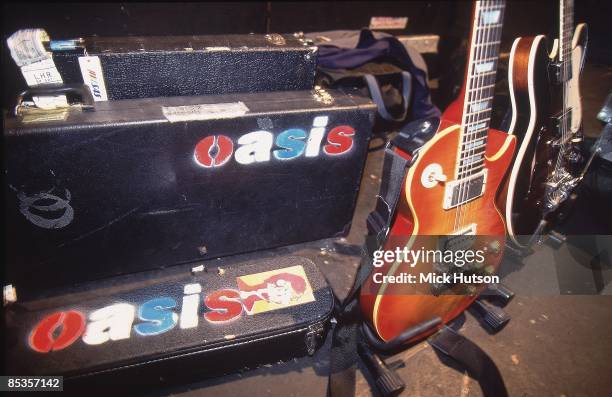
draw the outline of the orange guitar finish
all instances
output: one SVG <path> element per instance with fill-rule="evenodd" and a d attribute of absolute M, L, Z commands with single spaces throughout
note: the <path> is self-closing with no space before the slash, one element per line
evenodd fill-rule
<path fill-rule="evenodd" d="M 491 59 L 498 57 L 498 47 L 485 53 L 476 49 L 486 45 L 491 36 L 486 34 L 474 35 L 477 29 L 483 30 L 495 16 L 490 10 L 503 8 L 503 3 L 480 0 L 475 2 L 472 16 L 473 26 L 470 38 L 471 43 L 463 89 L 458 99 L 448 107 L 434 137 L 419 149 L 417 158 L 408 170 L 392 224 L 382 249 L 388 251 L 407 248 L 413 252 L 423 249 L 441 251 L 439 236 L 461 235 L 460 241 L 469 233 L 469 250 L 483 252 L 484 262 L 467 270 L 480 275 L 494 275 L 502 259 L 506 238 L 504 218 L 496 206 L 496 199 L 515 153 L 516 138 L 503 132 L 488 128 L 488 119 L 477 116 L 491 109 L 493 96 L 490 89 L 494 82 L 482 77 L 493 72 Z M 400 261 L 383 260 L 384 264 L 374 270 L 361 287 L 360 304 L 364 315 L 380 338 L 388 342 L 410 328 L 439 316 L 444 324 L 455 318 L 471 304 L 486 285 L 480 284 L 442 283 L 434 286 L 428 282 L 384 282 L 380 277 L 408 275 L 419 279 L 420 274 L 447 272 L 445 268 L 425 260 L 417 261 L 416 265 Z M 486 136 L 482 171 L 486 176 L 483 193 L 455 207 L 444 208 L 446 186 L 460 176 L 458 164 L 468 158 L 462 137 L 462 127 L 485 121 L 481 138 Z M 436 329 L 430 329 L 406 342 L 410 343 L 433 333 Z M 501 22 L 496 27 L 497 41 L 501 36 Z M 466 271 L 452 264 L 451 271 L 461 272 Z M 470 95 L 466 95 L 466 87 L 470 87 Z M 481 71 L 474 69 L 477 61 Z"/>
<path fill-rule="evenodd" d="M 419 236 L 431 236 L 450 235 L 455 231 L 454 218 L 459 207 L 443 210 L 442 205 L 445 188 L 442 182 L 431 188 L 425 188 L 420 180 L 425 167 L 433 163 L 441 165 L 444 175 L 453 175 L 460 138 L 460 125 L 443 119 L 436 135 L 420 150 L 416 162 L 409 168 L 393 225 L 383 250 L 393 250 L 397 247 L 435 249 L 430 238 L 419 238 Z M 370 276 L 362 287 L 360 302 L 363 312 L 381 338 L 387 341 L 392 339 L 407 329 L 438 316 L 446 323 L 464 311 L 476 298 L 482 286 L 474 286 L 471 294 L 465 294 L 464 285 L 452 288 L 457 294 L 435 296 L 421 284 L 376 284 Z M 505 240 L 505 228 L 504 219 L 495 204 L 496 195 L 513 157 L 516 143 L 515 137 L 490 128 L 485 155 L 485 167 L 488 173 L 484 194 L 464 205 L 463 210 L 467 217 L 467 222 L 476 224 L 476 234 L 488 237 L 477 236 L 473 248 L 488 251 L 485 257 L 485 265 L 497 269 L 502 258 Z M 383 274 L 399 274 L 405 272 L 411 274 L 432 272 L 431 264 L 420 263 L 412 269 L 408 264 L 399 262 L 394 268 L 394 263 L 387 263 L 378 270 Z M 500 242 L 496 253 L 486 249 L 493 235 Z M 436 330 L 431 330 L 425 334 L 418 335 L 412 340 L 419 340 Z M 463 106 L 452 106 L 448 111 L 459 108 Z M 456 119 L 456 115 L 449 114 L 449 118 Z"/>

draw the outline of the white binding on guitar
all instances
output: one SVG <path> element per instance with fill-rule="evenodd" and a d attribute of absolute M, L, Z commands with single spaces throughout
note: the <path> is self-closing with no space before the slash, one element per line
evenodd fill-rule
<path fill-rule="evenodd" d="M 528 91 L 530 107 L 529 122 L 511 170 L 509 178 L 505 209 L 506 223 L 510 239 L 520 247 L 524 246 L 517 239 L 514 231 L 512 218 L 515 189 L 518 175 L 525 158 L 526 151 L 531 142 L 534 133 L 537 114 L 534 86 L 534 64 L 538 46 L 545 36 L 540 35 L 535 37 L 529 53 L 528 74 Z M 571 134 L 577 133 L 581 125 L 582 117 L 581 97 L 579 88 L 580 78 L 580 72 L 582 68 L 584 59 L 584 42 L 580 43 L 580 39 L 586 31 L 586 23 L 581 23 L 575 29 L 571 45 L 571 58 L 572 76 L 567 83 L 567 107 L 571 109 Z M 514 42 L 510 54 L 508 75 L 512 114 L 508 134 L 515 134 L 515 130 L 517 118 L 517 106 L 513 80 L 513 67 L 516 48 L 521 38 L 517 38 Z M 549 56 L 552 61 L 558 56 L 560 46 L 559 39 L 555 39 Z M 533 174 L 535 158 L 530 163 L 530 175 Z"/>

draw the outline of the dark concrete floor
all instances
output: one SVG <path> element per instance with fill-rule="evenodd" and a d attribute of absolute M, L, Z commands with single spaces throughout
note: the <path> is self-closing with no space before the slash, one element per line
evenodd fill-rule
<path fill-rule="evenodd" d="M 574 248 L 563 247 L 558 250 L 542 244 L 536 252 L 519 263 L 514 260 L 506 260 L 503 280 L 517 290 L 517 296 L 506 308 L 512 319 L 507 327 L 495 335 L 489 334 L 469 311 L 463 315 L 461 333 L 480 345 L 497 364 L 511 396 L 532 397 L 548 396 L 567 397 L 612 395 L 612 272 L 608 266 L 599 275 L 604 287 L 594 285 L 592 270 L 578 264 L 587 253 L 576 253 Z M 312 357 L 302 358 L 216 379 L 158 391 L 157 395 L 195 396 L 200 395 L 256 396 L 271 395 L 294 396 L 322 396 L 326 394 L 330 342 L 328 338 L 325 346 Z M 390 359 L 403 359 L 406 365 L 397 371 L 407 384 L 404 396 L 482 396 L 478 383 L 461 370 L 443 363 L 427 342 L 422 342 Z M 338 296 L 343 297 L 349 290 L 359 261 L 359 257 L 341 254 L 326 242 L 313 243 L 313 251 L 301 253 L 313 258 L 327 277 Z M 587 64 L 582 92 L 586 136 L 596 136 L 602 127 L 594 118 L 608 92 L 612 91 L 612 68 Z M 352 230 L 345 243 L 361 245 L 365 232 L 365 218 L 374 205 L 382 167 L 382 151 L 370 153 L 365 169 Z M 357 396 L 377 395 L 362 373 L 357 371 Z M 604 249 L 612 248 L 608 238 L 599 245 Z M 295 252 L 289 247 L 286 252 Z"/>

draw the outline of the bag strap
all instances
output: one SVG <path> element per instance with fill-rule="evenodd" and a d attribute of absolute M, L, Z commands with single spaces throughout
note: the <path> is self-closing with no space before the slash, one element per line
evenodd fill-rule
<path fill-rule="evenodd" d="M 441 330 L 429 339 L 429 343 L 438 351 L 452 358 L 463 366 L 473 378 L 478 381 L 485 397 L 508 397 L 508 393 L 500 372 L 495 363 L 488 354 L 476 344 L 464 336 L 460 334 L 448 326 L 444 326 Z"/>
<path fill-rule="evenodd" d="M 402 81 L 402 100 L 403 109 L 402 114 L 398 117 L 393 117 L 388 111 L 385 106 L 378 82 L 375 76 L 371 74 L 367 74 L 363 76 L 368 86 L 372 99 L 377 106 L 379 115 L 386 120 L 400 122 L 406 118 L 410 101 L 410 97 L 412 88 L 412 77 L 410 73 L 406 71 L 401 71 Z"/>
<path fill-rule="evenodd" d="M 359 303 L 357 299 L 352 299 L 336 311 L 335 315 L 337 322 L 333 330 L 332 337 L 332 343 L 330 357 L 330 373 L 328 379 L 328 386 L 327 393 L 328 397 L 355 397 L 356 373 L 358 360 L 357 345 L 359 327 L 362 321 Z"/>

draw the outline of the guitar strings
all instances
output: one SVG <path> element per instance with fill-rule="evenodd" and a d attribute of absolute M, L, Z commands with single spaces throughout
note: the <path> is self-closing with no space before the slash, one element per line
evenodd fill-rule
<path fill-rule="evenodd" d="M 486 59 L 489 39 L 489 29 L 487 25 L 482 24 L 484 17 L 484 12 L 488 11 L 492 7 L 482 2 L 477 25 L 477 31 L 481 36 L 476 39 L 478 47 L 475 53 L 475 64 L 482 62 L 482 59 Z M 474 137 L 479 129 L 469 130 L 477 125 L 480 113 L 470 112 L 470 116 L 467 128 L 468 130 L 467 139 L 467 155 L 464 160 L 466 163 L 463 168 L 464 173 L 463 178 L 469 177 L 472 173 L 473 167 L 472 157 L 474 153 L 473 147 L 475 142 Z M 474 86 L 472 89 L 472 100 L 468 102 L 471 110 L 471 104 L 476 103 L 480 103 L 483 99 L 482 95 L 483 91 L 482 74 L 479 72 L 474 80 Z M 461 204 L 459 230 L 463 229 L 465 218 L 469 213 L 471 203 Z M 461 200 L 462 203 L 469 197 L 470 185 L 470 181 L 464 181 L 461 185 L 465 185 Z"/>
<path fill-rule="evenodd" d="M 558 56 L 561 68 L 560 72 L 562 81 L 562 108 L 560 118 L 561 123 L 560 127 L 561 133 L 561 146 L 558 152 L 552 175 L 553 182 L 559 177 L 558 173 L 560 165 L 561 153 L 563 150 L 563 144 L 565 140 L 565 121 L 563 113 L 565 109 L 565 78 L 566 74 L 565 67 L 565 54 L 566 38 L 564 34 L 565 15 L 566 11 L 564 0 L 560 0 L 559 7 L 559 56 Z M 556 189 L 553 193 L 553 199 L 556 201 L 558 197 Z"/>
<path fill-rule="evenodd" d="M 484 157 L 490 120 L 492 111 L 491 93 L 495 89 L 489 86 L 494 84 L 497 66 L 497 60 L 493 60 L 493 66 L 490 71 L 486 71 L 477 74 L 475 79 L 472 72 L 469 86 L 474 85 L 468 93 L 467 98 L 469 104 L 487 101 L 487 109 L 475 112 L 469 111 L 466 123 L 467 132 L 465 140 L 468 147 L 467 156 L 463 156 L 465 163 L 459 176 L 463 178 L 474 175 L 474 171 L 480 171 L 479 168 L 484 168 Z M 488 4 L 484 4 L 479 7 L 476 37 L 477 46 L 472 64 L 480 63 L 493 57 L 498 52 L 499 42 L 503 17 L 504 1 L 493 1 Z M 460 205 L 458 226 L 460 231 L 473 220 L 475 205 L 473 201 Z M 484 11 L 500 10 L 500 14 L 496 23 L 486 24 L 481 24 L 484 20 Z M 462 202 L 469 198 L 470 182 L 465 180 L 460 186 L 460 197 Z M 476 128 L 471 131 L 469 129 L 484 123 L 485 128 Z M 479 141 L 483 141 L 481 145 L 474 145 Z M 475 156 L 480 156 L 479 160 L 475 162 Z M 493 29 L 490 25 L 496 25 Z"/>
<path fill-rule="evenodd" d="M 471 110 L 472 83 L 476 80 L 473 75 L 474 65 L 478 58 L 478 53 L 480 50 L 480 46 L 478 46 L 480 30 L 479 27 L 479 21 L 481 20 L 482 6 L 481 1 L 476 1 L 475 5 L 473 21 L 472 25 L 473 29 L 470 46 L 470 53 L 469 55 L 466 88 L 464 100 L 464 111 L 461 129 L 461 133 L 459 139 L 458 167 L 457 178 L 459 181 L 459 191 L 457 197 L 460 203 L 455 210 L 455 219 L 453 231 L 455 233 L 460 229 L 463 206 L 461 203 L 464 199 L 465 189 L 465 185 L 463 179 L 465 175 L 465 170 L 462 164 L 465 160 L 463 153 L 465 146 L 465 142 L 469 140 L 469 126 L 473 116 Z M 452 201 L 453 196 L 451 196 L 451 205 Z"/>
<path fill-rule="evenodd" d="M 465 174 L 465 170 L 462 164 L 465 160 L 463 153 L 467 141 L 469 141 L 469 126 L 472 120 L 471 107 L 471 99 L 473 90 L 472 85 L 476 80 L 473 75 L 475 62 L 478 58 L 478 54 L 480 47 L 478 46 L 480 30 L 479 29 L 479 21 L 481 17 L 482 7 L 481 0 L 475 3 L 472 38 L 467 76 L 465 99 L 465 113 L 463 116 L 462 134 L 460 136 L 460 140 L 458 158 L 458 173 L 457 177 L 459 181 L 459 192 L 457 196 L 459 203 L 464 200 L 465 188 L 463 180 Z M 463 206 L 459 204 L 455 211 L 456 217 L 454 228 L 454 233 L 460 229 Z"/>
<path fill-rule="evenodd" d="M 462 124 L 460 127 L 459 141 L 457 157 L 457 180 L 461 181 L 462 177 L 461 167 L 463 144 L 467 133 L 466 124 L 469 119 L 469 102 L 472 77 L 472 73 L 475 54 L 472 54 L 475 50 L 474 44 L 477 40 L 478 30 L 477 28 L 480 11 L 480 1 L 476 1 L 474 7 L 474 14 L 472 22 L 472 31 L 470 39 L 470 50 L 468 54 L 468 67 L 466 75 L 467 77 L 466 87 L 464 95 L 464 102 L 462 118 Z M 454 210 L 455 217 L 453 229 L 453 233 L 457 231 L 461 207 L 459 206 Z M 458 198 L 462 197 L 463 184 L 460 181 L 459 186 L 459 193 Z M 451 192 L 451 206 L 454 192 Z"/>
<path fill-rule="evenodd" d="M 469 163 L 465 170 L 466 177 L 469 177 L 481 167 L 481 163 L 474 167 L 475 163 L 473 157 L 476 155 L 475 144 L 479 139 L 483 139 L 485 149 L 486 151 L 486 136 L 488 128 L 487 120 L 490 120 L 490 115 L 486 115 L 480 111 L 474 115 L 471 124 L 478 126 L 485 122 L 485 128 L 475 128 L 469 135 L 470 140 L 468 154 Z M 493 52 L 492 48 L 495 30 L 490 27 L 490 24 L 483 24 L 482 29 L 481 41 L 482 45 L 477 54 L 479 63 L 486 59 L 490 59 Z M 489 72 L 478 73 L 476 81 L 475 92 L 476 99 L 475 103 L 480 103 L 487 100 L 487 114 L 493 106 L 490 100 L 490 96 L 485 93 L 487 89 L 485 85 L 486 79 L 484 74 Z M 469 201 L 462 212 L 465 218 L 460 224 L 461 229 L 468 225 L 472 219 L 474 201 Z M 484 20 L 484 16 L 483 12 L 488 12 L 496 9 L 499 4 L 493 0 L 489 5 L 483 6 L 480 17 L 482 23 Z M 470 182 L 466 181 L 465 195 L 461 201 L 469 200 Z M 496 69 L 491 68 L 491 73 Z M 482 114 L 486 117 L 481 118 Z"/>
<path fill-rule="evenodd" d="M 476 63 L 481 62 L 483 49 L 487 41 L 487 29 L 485 25 L 480 26 L 483 19 L 483 12 L 488 9 L 487 5 L 483 2 L 479 1 L 476 8 L 474 26 L 475 32 L 473 33 L 475 36 L 474 42 L 476 47 L 472 49 L 474 53 L 471 57 L 471 69 L 469 72 L 467 88 L 467 109 L 466 120 L 464 126 L 464 137 L 462 138 L 461 151 L 459 155 L 460 180 L 465 178 L 468 174 L 470 166 L 467 162 L 471 155 L 472 135 L 471 127 L 475 122 L 476 117 L 472 110 L 472 104 L 477 103 L 480 99 L 481 89 L 480 76 L 474 76 L 475 67 Z M 459 202 L 463 203 L 469 192 L 469 182 L 462 181 L 460 184 Z M 461 230 L 465 211 L 467 206 L 463 204 L 460 204 L 457 210 L 459 217 L 458 225 L 455 228 L 455 232 Z M 467 147 L 467 153 L 463 153 Z"/>
<path fill-rule="evenodd" d="M 559 31 L 559 59 L 561 70 L 560 72 L 562 80 L 562 106 L 560 118 L 561 140 L 560 146 L 554 168 L 552 182 L 557 183 L 561 182 L 562 176 L 559 172 L 562 167 L 562 161 L 565 155 L 566 148 L 566 144 L 571 134 L 568 130 L 568 113 L 567 109 L 568 91 L 568 68 L 572 66 L 569 57 L 571 54 L 571 47 L 569 37 L 569 27 L 573 26 L 573 0 L 560 0 Z M 553 202 L 558 202 L 561 197 L 561 191 L 555 187 L 552 196 Z"/>

